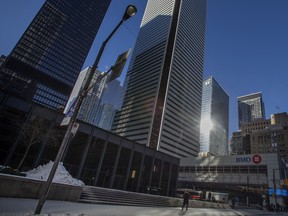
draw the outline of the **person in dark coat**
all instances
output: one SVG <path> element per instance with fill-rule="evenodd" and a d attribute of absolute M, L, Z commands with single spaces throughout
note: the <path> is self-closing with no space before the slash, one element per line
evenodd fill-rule
<path fill-rule="evenodd" d="M 235 197 L 232 197 L 232 207 L 234 210 L 235 206 Z"/>
<path fill-rule="evenodd" d="M 188 191 L 185 191 L 183 195 L 183 200 L 182 211 L 185 205 L 186 205 L 186 210 L 187 212 L 189 203 L 190 195 Z"/>

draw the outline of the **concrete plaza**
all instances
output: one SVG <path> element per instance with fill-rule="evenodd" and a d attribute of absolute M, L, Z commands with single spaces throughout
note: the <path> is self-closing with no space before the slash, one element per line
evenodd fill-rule
<path fill-rule="evenodd" d="M 278 213 L 278 214 L 262 210 L 252 209 L 224 209 L 202 208 L 191 208 L 186 211 L 182 211 L 180 207 L 151 207 L 129 206 L 118 205 L 100 204 L 88 204 L 78 203 L 63 201 L 59 201 L 47 200 L 42 210 L 41 215 L 54 216 L 52 215 L 83 216 L 87 215 L 104 216 L 168 216 L 172 215 L 199 216 L 216 216 L 257 215 L 288 215 L 288 213 Z M 30 216 L 34 215 L 34 211 L 39 200 L 33 199 L 10 198 L 6 198 L 0 197 L 0 215 L 7 216 L 25 215 Z"/>

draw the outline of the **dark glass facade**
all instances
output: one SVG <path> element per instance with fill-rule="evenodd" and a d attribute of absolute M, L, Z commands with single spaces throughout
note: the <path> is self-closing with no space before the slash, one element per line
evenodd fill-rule
<path fill-rule="evenodd" d="M 147 147 L 94 126 L 81 122 L 77 133 L 68 146 L 62 160 L 65 167 L 72 176 L 83 181 L 87 185 L 144 193 L 149 193 L 151 187 L 157 188 L 157 194 L 168 196 L 172 196 L 176 195 L 176 187 L 180 160 L 174 157 Z M 62 112 L 53 111 L 43 106 L 28 103 L 24 101 L 0 92 L 1 105 L 0 112 L 1 119 L 0 126 L 0 163 L 14 167 L 18 166 L 24 155 L 26 150 L 28 149 L 28 153 L 19 169 L 26 171 L 54 160 L 65 132 L 66 128 L 59 125 L 63 118 Z M 34 144 L 29 149 L 23 138 L 24 134 L 33 130 L 31 126 L 34 121 L 41 121 L 41 139 L 33 138 Z"/>
<path fill-rule="evenodd" d="M 10 54 L 5 62 L 0 74 L 0 87 L 6 91 L 12 92 L 23 97 L 52 108 L 57 108 L 65 105 L 95 37 L 107 10 L 110 4 L 111 0 L 80 0 L 46 0 L 44 4 Z"/>
<path fill-rule="evenodd" d="M 241 124 L 246 123 L 253 122 L 253 121 L 261 119 L 265 119 L 265 111 L 264 102 L 262 97 L 262 93 L 258 92 L 259 93 L 253 93 L 251 94 L 238 97 L 238 115 L 239 129 L 241 129 Z"/>

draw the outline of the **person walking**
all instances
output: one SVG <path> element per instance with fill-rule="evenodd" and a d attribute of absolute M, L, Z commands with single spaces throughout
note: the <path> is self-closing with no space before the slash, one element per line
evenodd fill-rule
<path fill-rule="evenodd" d="M 185 205 L 186 205 L 186 210 L 187 212 L 189 203 L 190 195 L 188 191 L 185 191 L 183 195 L 183 200 L 182 211 Z"/>
<path fill-rule="evenodd" d="M 235 197 L 232 197 L 232 207 L 234 210 L 235 206 Z"/>

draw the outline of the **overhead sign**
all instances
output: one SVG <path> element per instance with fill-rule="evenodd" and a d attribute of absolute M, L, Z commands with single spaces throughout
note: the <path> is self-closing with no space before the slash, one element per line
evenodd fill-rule
<path fill-rule="evenodd" d="M 277 188 L 276 191 L 276 196 L 288 196 L 288 193 L 286 189 L 281 189 Z M 270 196 L 274 194 L 275 197 L 275 192 L 273 188 L 269 188 L 268 191 L 268 193 Z"/>
<path fill-rule="evenodd" d="M 80 91 L 86 75 L 89 69 L 89 67 L 79 73 L 79 75 L 75 84 L 69 98 L 64 110 L 64 114 L 66 114 L 68 113 L 75 102 L 76 98 L 77 98 Z"/>
<path fill-rule="evenodd" d="M 237 157 L 236 159 L 236 163 L 246 163 L 244 162 L 248 163 L 246 162 L 251 162 L 251 158 L 249 157 Z"/>
<path fill-rule="evenodd" d="M 255 155 L 251 156 L 237 157 L 236 158 L 236 163 L 247 163 L 254 162 L 252 163 L 257 164 L 261 163 L 262 159 L 260 155 Z"/>
<path fill-rule="evenodd" d="M 74 98 L 76 99 L 73 99 L 73 103 L 71 104 L 69 109 L 65 116 L 64 117 L 60 125 L 60 126 L 64 126 L 69 124 L 72 117 L 76 108 L 76 104 L 78 100 L 78 98 Z"/>
<path fill-rule="evenodd" d="M 253 163 L 257 164 L 261 163 L 262 159 L 260 155 L 254 155 L 252 158 Z"/>
<path fill-rule="evenodd" d="M 74 123 L 72 127 L 71 132 L 74 136 L 75 135 L 79 127 L 79 123 Z"/>
<path fill-rule="evenodd" d="M 121 74 L 127 60 L 130 53 L 131 49 L 128 49 L 128 50 L 118 56 L 116 61 L 114 65 L 114 66 L 110 67 L 112 68 L 112 72 L 110 76 L 109 81 L 106 82 L 109 82 L 119 77 Z"/>

